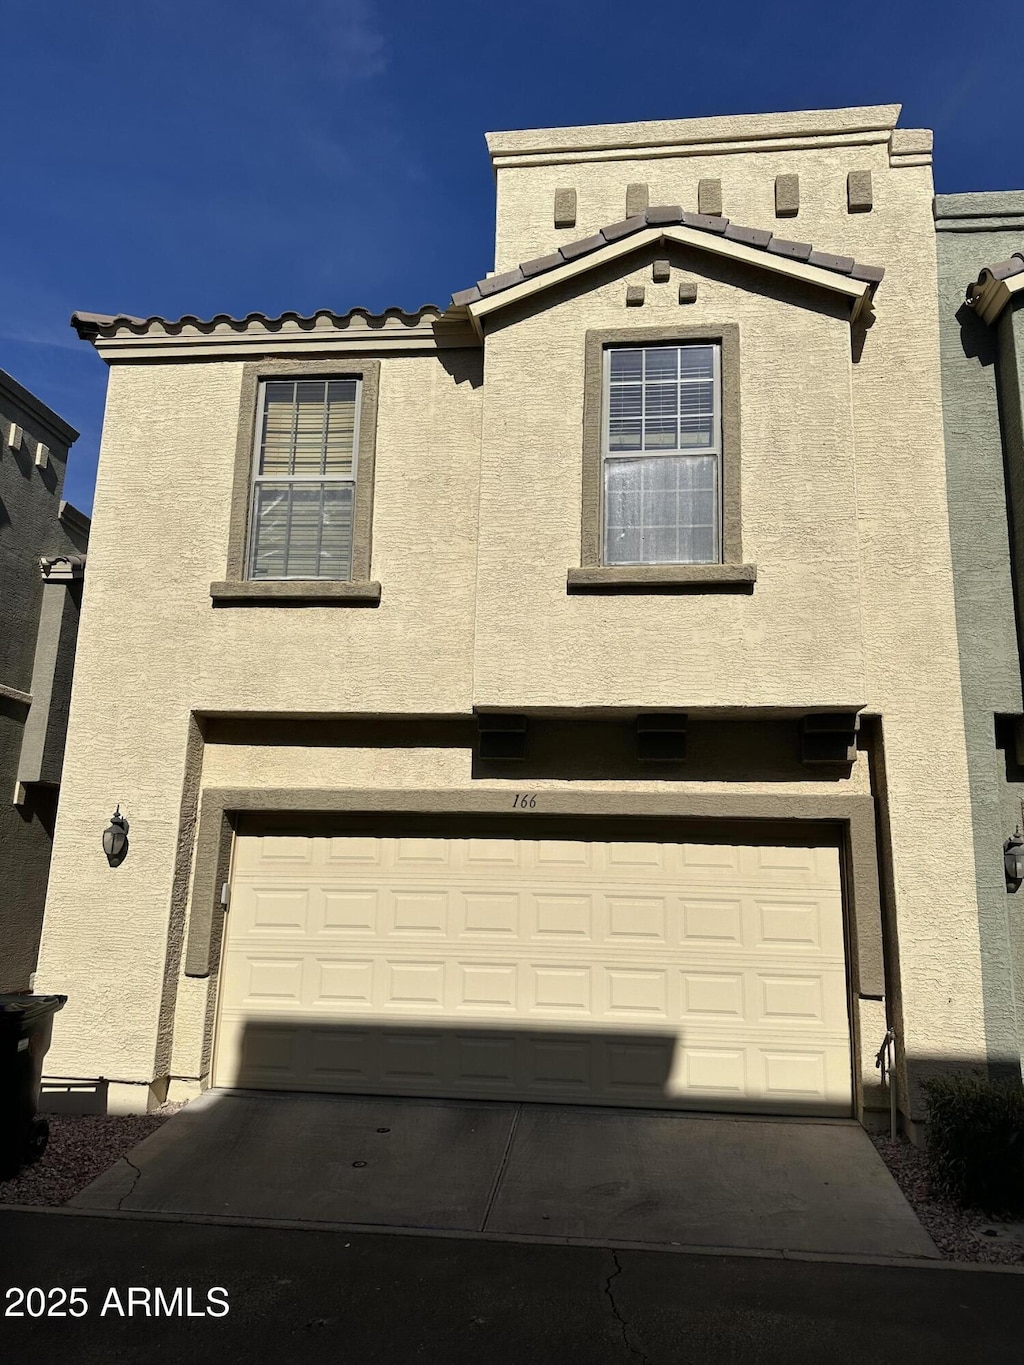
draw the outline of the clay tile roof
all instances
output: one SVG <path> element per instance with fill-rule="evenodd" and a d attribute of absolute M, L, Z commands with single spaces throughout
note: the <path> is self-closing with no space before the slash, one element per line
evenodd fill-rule
<path fill-rule="evenodd" d="M 188 326 L 208 335 L 217 330 L 244 331 L 254 323 L 274 332 L 288 322 L 312 329 L 320 319 L 326 318 L 339 327 L 347 327 L 357 314 L 369 327 L 382 327 L 390 319 L 397 319 L 407 325 L 415 325 L 428 316 L 440 317 L 443 311 L 434 304 L 425 304 L 413 312 L 392 306 L 381 313 L 374 313 L 364 307 L 356 306 L 341 314 L 329 309 L 321 309 L 308 316 L 289 310 L 274 318 L 257 311 L 238 318 L 223 312 L 205 320 L 189 313 L 173 320 L 155 315 L 145 318 L 124 314 L 111 315 L 77 311 L 71 316 L 71 325 L 82 339 L 94 340 L 102 333 L 128 332 L 141 336 L 157 327 L 169 335 L 178 335 Z"/>
<path fill-rule="evenodd" d="M 452 295 L 452 306 L 462 307 L 501 292 L 527 279 L 532 279 L 649 227 L 679 225 L 731 240 L 764 252 L 808 263 L 871 285 L 873 291 L 884 274 L 884 268 L 855 262 L 853 258 L 817 251 L 810 244 L 796 243 L 780 238 L 776 239 L 770 230 L 732 224 L 729 219 L 685 211 L 678 205 L 649 207 L 645 212 L 607 226 L 590 237 L 566 244 L 551 254 L 525 262 L 502 274 L 478 281 L 475 285 Z"/>

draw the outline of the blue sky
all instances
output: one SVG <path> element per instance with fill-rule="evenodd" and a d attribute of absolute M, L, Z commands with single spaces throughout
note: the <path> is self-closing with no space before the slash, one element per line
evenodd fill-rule
<path fill-rule="evenodd" d="M 71 456 L 65 495 L 85 511 L 91 507 L 106 377 L 105 365 L 67 326 L 71 310 L 160 314 L 371 308 L 445 301 L 492 266 L 492 184 L 482 135 L 488 130 L 902 102 L 902 125 L 936 130 L 935 184 L 938 191 L 1024 187 L 1019 56 L 1020 0 L 814 6 L 803 3 L 618 3 L 596 0 L 5 0 L 0 239 L 0 364 L 83 432 Z"/>

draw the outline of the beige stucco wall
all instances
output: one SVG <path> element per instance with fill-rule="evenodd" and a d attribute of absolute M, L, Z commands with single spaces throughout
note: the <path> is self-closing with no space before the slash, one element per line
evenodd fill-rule
<path fill-rule="evenodd" d="M 1004 1041 L 986 1033 L 945 497 L 929 167 L 890 168 L 885 144 L 777 154 L 749 151 L 687 160 L 688 194 L 667 159 L 643 167 L 601 162 L 499 173 L 499 250 L 518 260 L 551 248 L 549 187 L 576 183 L 587 214 L 570 237 L 621 216 L 626 182 L 647 178 L 656 201 L 694 203 L 697 177 L 722 174 L 727 214 L 772 227 L 774 174 L 799 169 L 804 213 L 778 226 L 781 233 L 887 267 L 861 357 L 852 361 L 850 329 L 834 299 L 680 248 L 670 284 L 652 285 L 648 258 L 631 257 L 488 327 L 484 389 L 456 381 L 436 356 L 388 356 L 382 360 L 372 573 L 384 586 L 380 610 L 210 608 L 208 583 L 223 578 L 240 385 L 238 361 L 116 366 L 112 372 L 62 796 L 38 986 L 70 994 L 47 1064 L 52 1072 L 138 1081 L 153 1079 L 189 712 L 468 714 L 473 707 L 864 705 L 883 714 L 907 1049 L 912 1058 L 977 1061 Z M 588 329 L 698 323 L 740 326 L 744 558 L 759 567 L 752 595 L 567 596 L 565 569 L 579 563 L 583 333 Z M 258 743 L 207 750 L 203 786 L 465 787 L 473 780 L 467 749 L 278 748 Z M 194 1076 L 211 1010 L 210 982 L 179 979 L 172 1072 Z M 98 853 L 99 834 L 118 799 L 132 822 L 132 853 L 113 873 Z M 876 172 L 876 210 L 846 214 L 846 170 L 868 166 Z M 645 306 L 625 309 L 626 282 L 646 283 Z M 696 305 L 675 302 L 681 277 L 698 281 Z M 866 791 L 865 764 L 850 782 Z"/>
<path fill-rule="evenodd" d="M 816 248 L 888 266 L 878 255 L 885 223 L 894 223 L 904 197 L 900 179 L 909 168 L 890 168 L 886 141 L 867 145 L 668 156 L 646 161 L 619 159 L 573 165 L 509 166 L 497 170 L 497 233 L 495 270 L 502 272 L 625 218 L 627 184 L 648 183 L 650 205 L 678 205 L 696 212 L 700 179 L 720 179 L 724 215 L 737 224 L 767 228 L 782 237 L 813 243 Z M 852 170 L 871 170 L 875 208 L 867 215 L 847 212 L 847 173 Z M 775 218 L 775 176 L 794 173 L 799 176 L 800 208 L 797 217 Z M 565 186 L 577 188 L 577 222 L 573 228 L 553 228 L 554 189 Z"/>
<path fill-rule="evenodd" d="M 208 585 L 224 577 L 241 377 L 241 362 L 120 366 L 111 371 L 66 759 L 36 989 L 65 991 L 69 998 L 47 1060 L 50 1074 L 138 1079 L 153 1069 L 190 710 L 463 713 L 471 706 L 471 638 L 480 388 L 456 379 L 432 356 L 391 356 L 381 367 L 372 572 L 383 584 L 379 609 L 302 608 L 296 609 L 211 608 Z M 98 841 L 117 801 L 131 823 L 131 852 L 120 869 L 108 869 Z"/>
<path fill-rule="evenodd" d="M 684 254 L 669 285 L 652 285 L 649 267 L 628 258 L 595 287 L 502 327 L 488 336 L 475 672 L 477 700 L 502 706 L 529 690 L 553 704 L 606 699 L 680 705 L 862 702 L 884 716 L 908 1056 L 913 1059 L 972 1062 L 1013 1050 L 1009 971 L 987 964 L 984 1000 L 945 492 L 930 167 L 889 167 L 887 148 L 880 146 L 787 153 L 784 163 L 762 153 L 721 164 L 726 214 L 887 268 L 861 354 L 852 362 L 848 325 L 717 265 Z M 579 524 L 571 495 L 579 480 L 580 373 L 583 328 L 669 325 L 737 321 L 741 331 L 743 558 L 758 565 L 758 581 L 752 597 L 572 598 L 564 593 L 561 565 L 579 562 Z M 620 161 L 573 167 L 583 215 L 568 239 L 621 216 L 626 182 L 648 178 L 652 200 L 695 204 L 697 176 L 717 174 L 714 157 L 699 157 L 680 181 L 669 159 L 638 169 Z M 550 203 L 555 183 L 570 184 L 565 166 L 499 170 L 500 267 L 551 248 Z M 774 220 L 773 176 L 801 159 L 801 213 L 797 220 Z M 870 215 L 846 213 L 846 169 L 866 166 L 873 170 L 876 204 Z M 678 277 L 698 280 L 698 302 L 681 310 L 675 300 Z M 625 283 L 645 283 L 644 307 L 625 308 Z M 526 540 L 514 509 L 524 502 L 529 516 Z M 528 415 L 517 398 L 524 384 L 532 395 Z"/>
<path fill-rule="evenodd" d="M 756 273 L 693 251 L 656 247 L 581 282 L 572 292 L 488 333 L 486 398 L 483 421 L 474 676 L 477 703 L 512 707 L 527 696 L 537 705 L 764 706 L 863 703 L 865 686 L 859 605 L 853 421 L 850 394 L 850 328 L 829 298 L 790 289 L 782 302 Z M 565 570 L 580 563 L 584 343 L 587 329 L 663 327 L 725 322 L 740 326 L 743 558 L 758 565 L 758 582 L 752 595 L 569 596 Z M 652 284 L 650 257 L 669 255 L 679 264 L 668 283 Z M 624 294 L 628 283 L 645 284 L 645 305 L 627 309 Z M 698 281 L 697 303 L 678 305 L 680 279 Z"/>

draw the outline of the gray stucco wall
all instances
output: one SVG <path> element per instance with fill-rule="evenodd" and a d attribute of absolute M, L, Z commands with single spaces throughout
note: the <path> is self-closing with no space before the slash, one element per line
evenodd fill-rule
<path fill-rule="evenodd" d="M 26 989 L 36 962 L 49 865 L 76 636 L 80 587 L 42 583 L 39 557 L 84 552 L 87 536 L 58 518 L 68 450 L 78 433 L 13 379 L 0 370 L 0 686 L 31 694 L 43 591 L 59 595 L 59 638 L 53 689 L 54 711 L 46 732 L 45 776 L 54 785 L 31 787 L 22 806 L 13 803 L 28 705 L 0 695 L 0 991 Z M 7 445 L 11 422 L 23 429 L 18 448 Z M 40 442 L 49 450 L 45 468 L 35 464 Z"/>
<path fill-rule="evenodd" d="M 1024 241 L 1024 192 L 936 196 L 936 208 L 943 398 L 951 540 L 983 954 L 986 1016 L 991 1033 L 990 1054 L 1005 1055 L 1002 1039 L 1008 993 L 1012 991 L 1018 1024 L 1015 1059 L 1024 1051 L 1024 893 L 1007 895 L 1002 868 L 1002 843 L 1020 821 L 1024 774 L 996 741 L 995 716 L 1022 713 L 1021 653 L 1018 646 L 1024 546 L 1024 454 L 1019 436 L 1024 314 L 1008 310 L 994 327 L 986 326 L 964 303 L 965 288 L 985 266 L 1008 258 Z"/>

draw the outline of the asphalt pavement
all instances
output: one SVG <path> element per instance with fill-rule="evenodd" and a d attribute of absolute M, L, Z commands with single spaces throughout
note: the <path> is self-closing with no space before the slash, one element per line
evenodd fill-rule
<path fill-rule="evenodd" d="M 441 1361 L 456 1365 L 520 1365 L 551 1361 L 563 1365 L 660 1365 L 764 1362 L 895 1365 L 1020 1361 L 1024 1276 L 996 1271 L 856 1264 L 750 1256 L 738 1257 L 437 1237 L 296 1230 L 0 1210 L 0 1260 L 4 1309 L 0 1324 L 0 1358 L 12 1361 L 181 1365 L 237 1361 L 336 1365 Z"/>

